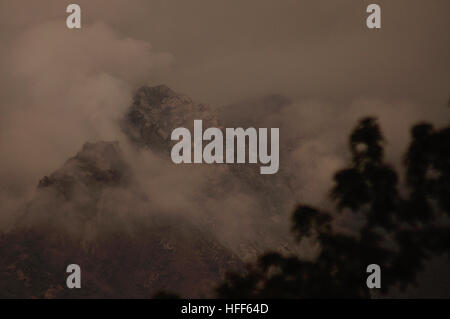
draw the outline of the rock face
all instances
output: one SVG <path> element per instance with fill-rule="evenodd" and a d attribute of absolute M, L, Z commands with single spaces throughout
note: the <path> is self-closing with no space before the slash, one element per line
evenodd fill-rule
<path fill-rule="evenodd" d="M 174 222 L 139 228 L 132 234 L 118 231 L 106 233 L 89 246 L 60 233 L 50 234 L 32 230 L 12 233 L 0 239 L 0 251 L 2 258 L 0 262 L 0 298 L 149 298 L 161 291 L 173 291 L 183 297 L 196 298 L 211 297 L 214 286 L 222 279 L 225 271 L 240 269 L 240 261 L 213 239 L 205 236 L 192 227 L 177 227 Z M 66 266 L 74 263 L 80 265 L 82 272 L 82 289 L 69 290 L 66 286 Z"/>
<path fill-rule="evenodd" d="M 215 109 L 203 104 L 194 102 L 191 98 L 175 92 L 166 86 L 162 85 L 154 87 L 141 87 L 135 95 L 133 103 L 122 124 L 123 131 L 137 147 L 150 149 L 170 158 L 171 147 L 174 143 L 171 139 L 171 132 L 178 127 L 186 127 L 192 131 L 194 119 L 202 119 L 204 129 L 211 127 L 241 127 L 245 128 L 252 127 L 270 127 L 271 122 L 266 120 L 272 114 L 276 114 L 290 101 L 280 95 L 271 95 L 256 101 L 249 101 L 244 104 L 235 104 Z M 257 197 L 266 202 L 263 206 L 267 208 L 268 214 L 276 214 L 276 210 L 280 209 L 280 205 L 291 193 L 289 187 L 289 174 L 281 170 L 279 174 L 271 176 L 261 176 L 258 165 L 226 164 L 223 169 L 227 170 L 226 177 L 221 182 L 222 187 L 231 187 L 230 183 L 238 184 L 246 188 L 246 191 L 253 191 Z M 281 156 L 285 155 L 288 150 L 288 145 L 281 145 Z M 255 106 L 259 106 L 258 114 L 253 113 Z"/>
<path fill-rule="evenodd" d="M 167 215 L 157 209 L 148 193 L 143 190 L 117 142 L 86 143 L 81 150 L 56 171 L 40 180 L 34 197 L 28 204 L 14 231 L 0 237 L 0 297 L 70 298 L 74 297 L 97 298 L 147 298 L 162 290 L 175 292 L 184 297 L 211 297 L 214 287 L 228 270 L 243 271 L 241 258 L 255 255 L 270 248 L 288 249 L 284 238 L 276 235 L 276 218 L 287 198 L 291 197 L 288 172 L 281 171 L 273 176 L 260 176 L 259 166 L 241 165 L 221 165 L 219 175 L 217 166 L 205 171 L 207 182 L 199 192 L 214 204 L 229 188 L 239 193 L 244 192 L 260 203 L 254 218 L 259 219 L 250 229 L 255 235 L 251 241 L 239 243 L 233 247 L 220 241 L 220 234 L 215 234 L 213 225 L 219 222 L 213 218 L 202 225 L 180 215 Z M 143 87 L 136 92 L 132 105 L 125 115 L 121 128 L 135 147 L 142 153 L 149 149 L 158 156 L 169 159 L 172 142 L 169 137 L 176 126 L 192 129 L 194 119 L 202 119 L 205 127 L 269 127 L 267 123 L 250 114 L 239 117 L 241 105 L 214 110 L 208 106 L 192 101 L 189 97 L 177 93 L 165 86 Z M 72 263 L 80 265 L 82 272 L 82 289 L 66 289 L 66 266 Z M 265 113 L 277 112 L 288 101 L 278 96 L 268 97 Z M 218 211 L 218 217 L 228 213 L 216 205 L 212 208 Z M 281 155 L 288 149 L 281 145 Z"/>
<path fill-rule="evenodd" d="M 126 116 L 123 126 L 124 131 L 134 143 L 141 147 L 151 148 L 154 151 L 166 151 L 172 143 L 171 138 L 171 132 L 178 127 L 186 127 L 192 130 L 194 119 L 202 119 L 206 126 L 218 127 L 218 121 L 211 108 L 204 104 L 196 103 L 189 97 L 175 92 L 164 85 L 153 87 L 141 87 L 135 94 L 132 105 Z"/>
<path fill-rule="evenodd" d="M 99 142 L 94 144 L 85 144 L 82 150 L 51 175 L 41 179 L 35 196 L 14 231 L 0 238 L 0 298 L 22 297 L 53 298 L 148 298 L 162 290 L 174 291 L 185 297 L 210 297 L 215 284 L 222 279 L 227 270 L 239 270 L 242 266 L 239 258 L 221 245 L 216 239 L 193 226 L 186 220 L 156 214 L 151 211 L 152 204 L 134 184 L 132 173 L 122 156 L 118 143 Z M 66 266 L 72 263 L 80 265 L 82 272 L 82 289 L 66 289 Z M 138 209 L 142 214 L 135 214 Z"/>
<path fill-rule="evenodd" d="M 163 85 L 154 87 L 142 87 L 136 93 L 131 107 L 126 115 L 122 125 L 123 130 L 135 146 L 140 149 L 149 149 L 163 157 L 164 160 L 169 161 L 171 149 L 175 142 L 171 141 L 171 132 L 178 127 L 185 127 L 192 131 L 194 120 L 199 119 L 203 120 L 203 128 L 214 127 L 222 129 L 226 127 L 260 128 L 281 127 L 279 119 L 279 112 L 291 101 L 279 95 L 270 95 L 261 99 L 247 101 L 215 108 L 194 101 L 185 95 L 178 93 Z M 280 148 L 280 171 L 273 175 L 260 175 L 259 164 L 225 164 L 211 165 L 210 171 L 206 170 L 203 174 L 208 176 L 208 183 L 202 186 L 201 192 L 208 195 L 210 199 L 215 199 L 227 190 L 233 190 L 237 193 L 244 193 L 259 203 L 258 212 L 253 218 L 265 221 L 256 223 L 251 231 L 256 234 L 250 242 L 243 242 L 232 248 L 244 259 L 251 258 L 268 249 L 276 248 L 285 251 L 288 246 L 287 240 L 290 236 L 282 226 L 278 224 L 281 212 L 291 211 L 293 204 L 293 194 L 290 182 L 291 176 L 289 169 L 285 169 L 290 149 L 290 140 L 282 138 Z M 190 168 L 195 164 L 187 164 L 186 169 Z M 221 172 L 220 177 L 216 174 L 219 168 Z"/>

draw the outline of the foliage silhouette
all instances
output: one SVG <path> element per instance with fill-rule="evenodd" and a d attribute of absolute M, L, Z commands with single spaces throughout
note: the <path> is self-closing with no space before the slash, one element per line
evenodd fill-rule
<path fill-rule="evenodd" d="M 314 261 L 302 260 L 295 256 L 283 256 L 275 252 L 269 252 L 260 257 L 257 263 L 248 265 L 246 274 L 230 273 L 217 290 L 218 297 L 227 298 L 371 298 L 370 289 L 366 287 L 367 266 L 374 263 L 380 265 L 382 274 L 381 293 L 387 293 L 390 288 L 396 286 L 402 289 L 415 282 L 418 273 L 426 260 L 435 255 L 450 254 L 450 229 L 449 225 L 450 205 L 450 127 L 436 130 L 429 124 L 420 124 L 412 127 L 412 139 L 404 159 L 406 176 L 404 189 L 400 191 L 398 173 L 384 161 L 384 139 L 376 119 L 366 118 L 361 120 L 349 138 L 349 146 L 353 159 L 348 167 L 337 172 L 334 177 L 335 185 L 331 192 L 331 198 L 335 202 L 337 214 L 347 211 L 364 218 L 364 224 L 356 230 L 357 234 L 353 236 L 334 232 L 332 224 L 334 215 L 306 205 L 299 205 L 292 215 L 292 229 L 298 242 L 305 238 L 314 238 L 321 246 L 320 252 Z"/>

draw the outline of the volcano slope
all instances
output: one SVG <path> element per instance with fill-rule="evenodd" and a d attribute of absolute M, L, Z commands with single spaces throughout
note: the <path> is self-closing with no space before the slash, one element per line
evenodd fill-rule
<path fill-rule="evenodd" d="M 184 297 L 209 297 L 213 287 L 223 276 L 227 270 L 241 270 L 241 261 L 211 236 L 204 233 L 187 221 L 151 212 L 151 203 L 133 182 L 133 176 L 121 153 L 118 143 L 101 142 L 93 144 L 85 144 L 82 150 L 51 175 L 41 180 L 35 195 L 14 230 L 0 238 L 0 298 L 147 298 L 162 290 L 175 291 Z M 66 289 L 66 266 L 73 263 L 80 265 L 82 272 L 82 289 Z"/>
<path fill-rule="evenodd" d="M 194 186 L 199 188 L 194 198 L 198 203 L 198 210 L 208 217 L 195 222 L 212 229 L 225 222 L 230 224 L 237 220 L 248 224 L 245 229 L 233 230 L 228 238 L 229 229 L 218 229 L 216 234 L 224 244 L 235 252 L 244 260 L 248 260 L 269 249 L 275 249 L 285 252 L 292 252 L 292 245 L 287 223 L 281 216 L 292 209 L 295 205 L 292 179 L 293 173 L 289 171 L 293 139 L 282 137 L 280 141 L 280 171 L 275 175 L 260 175 L 259 165 L 245 164 L 179 164 L 182 168 L 176 168 L 181 172 L 203 166 L 202 176 L 206 183 Z M 271 95 L 255 101 L 247 101 L 243 103 L 214 107 L 193 101 L 190 97 L 176 92 L 165 85 L 152 87 L 144 86 L 135 93 L 133 102 L 121 124 L 122 130 L 136 148 L 143 151 L 148 150 L 166 161 L 171 161 L 170 156 L 172 147 L 176 142 L 171 140 L 171 132 L 178 127 L 184 127 L 192 131 L 194 120 L 202 119 L 204 128 L 215 127 L 222 129 L 226 127 L 258 128 L 283 127 L 279 112 L 291 102 L 279 95 Z M 226 207 L 220 199 L 228 196 L 238 198 L 242 197 L 242 203 L 232 208 Z M 243 202 L 251 202 L 250 209 L 243 208 Z M 230 217 L 224 221 L 224 215 Z"/>
<path fill-rule="evenodd" d="M 40 179 L 34 196 L 12 230 L 0 236 L 0 297 L 39 298 L 148 298 L 161 291 L 173 291 L 184 297 L 211 297 L 216 284 L 222 280 L 227 271 L 243 271 L 242 260 L 249 260 L 268 249 L 274 249 L 281 252 L 291 252 L 290 235 L 280 220 L 280 213 L 289 211 L 292 197 L 289 172 L 282 167 L 276 175 L 260 175 L 258 166 L 246 165 L 207 165 L 200 168 L 201 183 L 186 183 L 186 172 L 194 171 L 193 167 L 177 166 L 170 162 L 171 132 L 176 126 L 192 129 L 193 119 L 202 119 L 205 127 L 220 127 L 238 125 L 244 127 L 269 127 L 271 115 L 278 113 L 288 101 L 275 95 L 257 102 L 266 106 L 259 118 L 240 112 L 242 105 L 233 105 L 214 109 L 163 86 L 142 87 L 135 93 L 132 104 L 119 125 L 125 136 L 120 145 L 116 142 L 86 143 L 79 152 L 51 174 Z M 66 266 L 73 263 L 80 265 L 82 273 L 82 289 L 66 289 Z M 135 154 L 152 154 L 147 164 L 160 173 L 156 182 L 137 169 L 134 160 Z M 194 189 L 189 194 L 189 203 L 168 208 L 160 202 L 178 203 L 180 186 L 184 189 Z M 281 139 L 280 152 L 281 160 L 287 162 L 290 141 Z M 164 165 L 169 165 L 169 170 L 162 169 Z"/>

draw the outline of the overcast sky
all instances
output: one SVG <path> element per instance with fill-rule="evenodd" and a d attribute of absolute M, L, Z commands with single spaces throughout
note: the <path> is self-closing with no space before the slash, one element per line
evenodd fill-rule
<path fill-rule="evenodd" d="M 177 91 L 190 95 L 194 100 L 220 106 L 275 93 L 281 94 L 292 100 L 292 105 L 277 117 L 283 117 L 281 139 L 288 135 L 304 137 L 292 154 L 299 166 L 296 171 L 308 187 L 309 199 L 319 202 L 335 170 L 343 165 L 342 153 L 348 134 L 359 118 L 368 115 L 378 116 L 388 140 L 388 158 L 399 162 L 409 136 L 410 125 L 424 119 L 439 124 L 448 123 L 449 113 L 450 63 L 449 18 L 450 4 L 448 0 L 419 1 L 415 0 L 376 1 L 382 8 L 382 30 L 368 30 L 365 23 L 369 1 L 344 0 L 340 1 L 252 0 L 227 1 L 209 0 L 172 1 L 129 0 L 78 0 L 82 10 L 82 30 L 66 29 L 66 7 L 71 1 L 51 0 L 42 1 L 0 0 L 0 149 L 2 153 L 0 169 L 1 186 L 0 195 L 6 203 L 14 197 L 23 198 L 24 191 L 33 189 L 40 178 L 53 171 L 89 141 L 121 139 L 116 121 L 121 118 L 130 104 L 132 92 L 142 85 L 166 84 Z M 241 106 L 257 110 L 258 104 L 245 104 Z M 270 118 L 265 122 L 271 126 Z"/>
<path fill-rule="evenodd" d="M 117 123 L 130 105 L 133 92 L 142 85 L 165 84 L 179 92 L 186 93 L 196 101 L 209 103 L 212 107 L 233 104 L 248 108 L 246 114 L 259 112 L 257 98 L 274 93 L 283 95 L 293 102 L 281 112 L 267 116 L 264 123 L 281 126 L 280 139 L 298 137 L 298 143 L 292 151 L 292 174 L 298 181 L 298 198 L 314 205 L 323 203 L 335 171 L 346 164 L 346 139 L 357 120 L 366 115 L 377 116 L 388 140 L 387 151 L 388 160 L 398 165 L 408 141 L 410 125 L 425 120 L 441 125 L 449 121 L 450 75 L 450 1 L 446 0 L 199 0 L 38 0 L 0 0 L 0 163 L 0 231 L 9 227 L 27 202 L 40 178 L 53 172 L 78 151 L 85 142 L 124 140 Z M 165 189 L 159 181 L 153 183 L 159 197 L 172 194 L 175 186 L 194 191 L 202 179 L 191 181 L 181 174 L 169 177 L 167 172 Z M 74 1 L 82 8 L 82 30 L 66 29 L 66 6 Z M 382 26 L 381 30 L 368 30 L 365 23 L 367 5 L 374 2 L 381 6 Z M 249 201 L 239 199 L 231 211 L 245 210 Z M 234 227 L 231 222 L 232 236 L 246 233 Z M 281 159 L 280 168 L 285 169 L 286 162 Z"/>
<path fill-rule="evenodd" d="M 247 96 L 276 92 L 292 96 L 308 96 L 335 99 L 345 99 L 363 96 L 390 98 L 417 98 L 441 102 L 447 98 L 450 80 L 450 63 L 449 18 L 450 4 L 447 0 L 420 1 L 414 0 L 376 1 L 382 7 L 382 29 L 375 31 L 365 28 L 366 6 L 375 1 L 352 0 L 330 1 L 321 0 L 309 1 L 293 0 L 280 1 L 270 0 L 223 1 L 199 0 L 180 1 L 164 0 L 155 1 L 141 0 L 80 1 L 84 27 L 101 22 L 111 27 L 118 36 L 148 42 L 158 51 L 167 52 L 173 55 L 171 67 L 158 79 L 149 77 L 148 81 L 163 81 L 175 88 L 208 102 L 225 103 Z M 70 1 L 45 1 L 1 0 L 0 5 L 0 18 L 2 47 L 31 28 L 35 28 L 51 20 L 55 21 L 54 28 L 65 28 L 65 8 Z M 70 46 L 71 40 L 68 35 L 66 41 L 59 44 Z"/>

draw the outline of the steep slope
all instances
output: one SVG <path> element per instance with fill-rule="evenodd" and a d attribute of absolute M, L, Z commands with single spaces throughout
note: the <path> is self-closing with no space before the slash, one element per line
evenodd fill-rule
<path fill-rule="evenodd" d="M 165 161 L 170 161 L 170 155 L 171 149 L 175 142 L 170 139 L 171 132 L 178 127 L 187 127 L 192 133 L 194 120 L 203 120 L 203 128 L 214 127 L 222 128 L 229 127 L 256 127 L 280 127 L 278 116 L 280 110 L 290 102 L 279 95 L 271 95 L 257 101 L 249 101 L 244 103 L 220 107 L 215 109 L 207 105 L 193 101 L 190 97 L 176 92 L 164 85 L 152 87 L 142 87 L 135 93 L 133 102 L 122 123 L 122 128 L 124 132 L 138 149 L 144 150 L 148 149 L 162 157 Z M 283 251 L 290 251 L 290 236 L 284 223 L 285 218 L 280 218 L 280 214 L 291 211 L 294 204 L 294 198 L 291 186 L 291 176 L 286 162 L 289 158 L 290 146 L 291 141 L 281 137 L 280 142 L 280 171 L 273 175 L 261 175 L 259 170 L 260 164 L 214 164 L 205 169 L 203 174 L 208 176 L 207 181 L 198 191 L 198 202 L 210 203 L 212 199 L 220 205 L 216 200 L 225 194 L 244 194 L 258 205 L 251 211 L 251 229 L 245 229 L 249 239 L 230 246 L 244 259 L 251 258 L 268 249 L 277 249 Z M 211 224 L 217 224 L 221 222 L 221 217 L 216 220 L 213 214 L 208 213 Z M 186 171 L 192 168 L 194 164 L 185 164 Z M 221 214 L 231 214 L 227 211 L 221 211 Z M 205 203 L 204 212 L 209 210 Z M 240 217 L 230 217 L 236 219 Z"/>
<path fill-rule="evenodd" d="M 123 128 L 125 132 L 138 146 L 150 148 L 155 151 L 165 152 L 172 143 L 170 138 L 172 130 L 178 127 L 186 127 L 192 130 L 194 119 L 202 119 L 205 127 L 214 126 L 219 126 L 217 118 L 209 106 L 195 102 L 187 96 L 177 93 L 165 85 L 151 87 L 142 87 L 135 93 L 132 104 L 123 123 Z"/>
<path fill-rule="evenodd" d="M 185 297 L 206 297 L 211 295 L 213 286 L 221 279 L 226 271 L 242 269 L 240 260 L 209 235 L 201 231 L 180 217 L 174 218 L 152 211 L 151 203 L 135 184 L 131 170 L 124 160 L 118 143 L 99 142 L 94 144 L 85 144 L 82 150 L 51 175 L 42 179 L 34 197 L 14 231 L 0 238 L 0 297 L 49 297 L 90 297 L 118 298 L 149 297 L 161 290 L 174 291 Z M 66 289 L 66 266 L 72 263 L 80 265 L 82 272 L 82 289 Z"/>
<path fill-rule="evenodd" d="M 272 175 L 259 175 L 259 165 L 205 165 L 200 184 L 182 184 L 195 189 L 190 199 L 195 205 L 196 214 L 188 214 L 183 205 L 178 212 L 161 210 L 152 193 L 136 180 L 135 166 L 128 163 L 117 142 L 86 143 L 80 152 L 52 174 L 41 179 L 35 193 L 13 231 L 0 237 L 0 297 L 149 297 L 161 290 L 174 291 L 187 298 L 211 296 L 212 289 L 228 270 L 243 270 L 241 259 L 247 260 L 270 248 L 285 252 L 293 251 L 290 244 L 291 236 L 281 222 L 280 214 L 291 209 L 289 200 L 293 198 L 289 183 L 289 173 L 282 164 L 279 174 Z M 200 103 L 165 86 L 143 87 L 136 92 L 132 103 L 121 124 L 121 128 L 138 152 L 150 151 L 166 163 L 170 163 L 171 133 L 176 126 L 192 129 L 194 119 L 202 119 L 205 127 L 277 127 L 276 114 L 288 101 L 278 96 L 271 96 L 256 102 L 264 108 L 257 116 L 239 111 L 246 108 L 238 104 L 216 109 Z M 82 289 L 70 290 L 66 288 L 66 266 L 72 262 L 82 267 Z M 191 171 L 191 167 L 187 166 L 178 170 L 169 187 L 178 185 L 185 179 L 184 170 Z M 288 159 L 289 144 L 281 144 L 281 161 Z M 163 170 L 160 177 L 163 182 L 166 178 Z M 243 201 L 255 203 L 247 207 Z"/>

